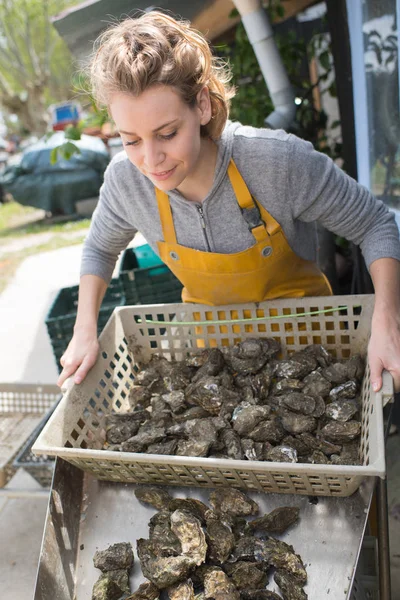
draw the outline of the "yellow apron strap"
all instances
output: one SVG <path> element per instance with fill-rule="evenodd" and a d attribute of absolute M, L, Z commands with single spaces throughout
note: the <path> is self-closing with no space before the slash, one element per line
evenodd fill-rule
<path fill-rule="evenodd" d="M 249 191 L 245 182 L 235 164 L 232 158 L 228 167 L 228 174 L 239 205 L 243 209 L 251 209 L 256 204 L 259 208 L 267 231 L 270 236 L 281 230 L 281 227 L 277 221 L 262 207 L 253 198 Z M 257 241 L 262 241 L 260 225 L 259 227 L 253 229 L 252 232 Z"/>
<path fill-rule="evenodd" d="M 155 188 L 156 195 L 161 223 L 163 233 L 164 241 L 170 244 L 176 244 L 177 242 L 172 213 L 168 196 L 165 192 L 162 191 L 157 188 Z"/>

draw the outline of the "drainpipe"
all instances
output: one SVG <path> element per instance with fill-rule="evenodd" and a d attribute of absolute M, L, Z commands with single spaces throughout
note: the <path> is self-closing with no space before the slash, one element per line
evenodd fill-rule
<path fill-rule="evenodd" d="M 280 55 L 275 42 L 272 28 L 267 13 L 261 5 L 261 0 L 233 0 L 236 7 L 239 12 L 249 40 L 252 45 L 272 100 L 275 109 L 265 120 L 265 125 L 273 129 L 285 129 L 289 127 L 294 119 L 296 108 L 294 102 L 295 95 L 290 83 Z"/>

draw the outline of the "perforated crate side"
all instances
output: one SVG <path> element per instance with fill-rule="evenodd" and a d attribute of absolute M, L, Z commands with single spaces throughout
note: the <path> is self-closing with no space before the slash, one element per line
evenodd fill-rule
<path fill-rule="evenodd" d="M 159 265 L 147 268 L 134 268 L 130 266 L 134 264 L 131 259 L 131 255 L 127 252 L 133 249 L 128 249 L 122 261 L 119 275 L 123 287 L 127 305 L 142 304 L 148 304 L 180 302 L 183 285 L 181 283 L 166 265 Z"/>
<path fill-rule="evenodd" d="M 384 475 L 384 457 L 381 395 L 373 393 L 367 376 L 363 386 L 363 396 L 366 406 L 363 418 L 364 439 L 363 466 L 315 465 L 244 461 L 107 452 L 100 449 L 105 438 L 105 419 L 108 414 L 127 410 L 130 406 L 129 393 L 141 364 L 155 354 L 181 360 L 200 347 L 231 345 L 243 339 L 256 336 L 273 337 L 282 343 L 282 358 L 312 343 L 322 343 L 336 358 L 346 358 L 358 352 L 366 353 L 373 307 L 373 296 L 345 296 L 339 297 L 278 300 L 264 303 L 212 308 L 201 305 L 178 304 L 117 308 L 100 338 L 101 352 L 97 362 L 82 385 L 69 391 L 38 440 L 36 450 L 59 455 L 101 478 L 119 481 L 149 481 L 168 484 L 205 486 L 226 485 L 275 492 L 313 495 L 346 496 L 354 492 L 366 476 Z M 292 317 L 334 307 L 341 310 L 331 313 Z M 244 322 L 199 324 L 210 320 L 219 321 L 226 319 L 244 319 Z M 265 317 L 276 315 L 282 318 L 271 320 Z M 164 326 L 170 320 L 174 325 Z"/>

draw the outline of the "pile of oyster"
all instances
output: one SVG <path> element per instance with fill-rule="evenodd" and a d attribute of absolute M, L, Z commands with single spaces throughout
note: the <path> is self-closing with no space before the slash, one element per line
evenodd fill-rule
<path fill-rule="evenodd" d="M 316 463 L 348 465 L 359 464 L 360 408 L 360 388 L 365 366 L 364 361 L 358 354 L 346 360 L 336 360 L 322 345 L 310 345 L 282 360 L 276 359 L 281 347 L 278 342 L 269 338 L 250 338 L 231 347 L 205 349 L 181 362 L 170 361 L 156 355 L 135 376 L 135 384 L 131 390 L 132 413 L 114 414 L 107 419 L 105 449 L 139 453 L 287 462 Z"/>
<path fill-rule="evenodd" d="M 165 489 L 150 486 L 136 489 L 135 494 L 140 501 L 157 509 L 157 513 L 149 521 L 149 538 L 137 540 L 137 553 L 143 574 L 148 581 L 142 584 L 136 592 L 122 594 L 124 588 L 112 595 L 93 595 L 91 600 L 155 600 L 161 596 L 173 600 L 282 600 L 278 594 L 267 589 L 271 573 L 282 594 L 283 600 L 307 600 L 307 595 L 303 588 L 307 581 L 307 574 L 301 558 L 289 544 L 269 536 L 270 533 L 282 534 L 299 519 L 298 507 L 281 507 L 264 516 L 248 521 L 246 517 L 258 515 L 259 505 L 242 492 L 232 488 L 220 488 L 210 493 L 210 507 L 198 500 L 191 498 L 172 498 Z M 130 544 L 114 544 L 130 548 Z M 104 552 L 111 554 L 113 547 Z"/>

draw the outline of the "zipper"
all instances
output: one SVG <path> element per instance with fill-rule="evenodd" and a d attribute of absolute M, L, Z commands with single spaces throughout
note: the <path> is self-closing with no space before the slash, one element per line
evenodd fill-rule
<path fill-rule="evenodd" d="M 206 229 L 206 225 L 204 217 L 204 212 L 201 204 L 195 204 L 197 210 L 200 216 L 201 225 L 202 227 L 207 248 L 208 251 L 211 251 Z"/>

